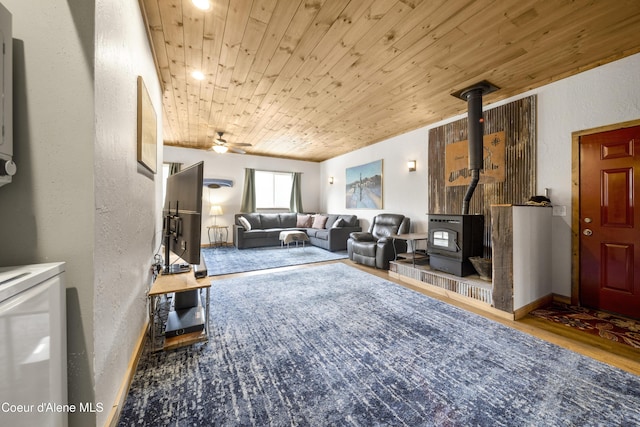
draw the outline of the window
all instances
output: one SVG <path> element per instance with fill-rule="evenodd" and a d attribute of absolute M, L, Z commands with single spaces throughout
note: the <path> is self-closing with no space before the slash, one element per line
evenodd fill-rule
<path fill-rule="evenodd" d="M 166 181 L 169 175 L 170 171 L 170 164 L 166 163 L 163 163 L 162 172 L 162 180 L 163 186 L 162 195 L 163 205 L 164 207 L 164 202 L 166 195 Z"/>
<path fill-rule="evenodd" d="M 261 209 L 289 209 L 292 187 L 292 173 L 264 171 L 255 170 L 255 177 L 256 208 Z"/>

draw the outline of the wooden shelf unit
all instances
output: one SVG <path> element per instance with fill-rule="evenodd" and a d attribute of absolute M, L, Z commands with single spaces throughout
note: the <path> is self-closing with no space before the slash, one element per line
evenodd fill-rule
<path fill-rule="evenodd" d="M 190 272 L 168 275 L 159 275 L 154 282 L 148 294 L 149 299 L 150 335 L 153 351 L 166 350 L 178 348 L 184 346 L 206 341 L 208 340 L 209 324 L 211 279 L 207 277 L 196 279 L 192 270 Z M 156 319 L 158 308 L 160 298 L 164 295 L 196 290 L 200 292 L 205 289 L 205 319 L 204 330 L 190 333 L 165 339 L 164 344 L 162 348 L 156 348 Z"/>

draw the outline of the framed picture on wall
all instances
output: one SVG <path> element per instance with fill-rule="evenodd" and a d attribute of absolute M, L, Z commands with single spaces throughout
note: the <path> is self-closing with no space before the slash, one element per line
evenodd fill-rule
<path fill-rule="evenodd" d="M 346 209 L 383 209 L 383 163 L 382 159 L 373 162 L 349 168 L 346 169 Z"/>
<path fill-rule="evenodd" d="M 142 77 L 138 75 L 137 84 L 137 161 L 155 174 L 157 167 L 157 120 L 155 111 Z"/>

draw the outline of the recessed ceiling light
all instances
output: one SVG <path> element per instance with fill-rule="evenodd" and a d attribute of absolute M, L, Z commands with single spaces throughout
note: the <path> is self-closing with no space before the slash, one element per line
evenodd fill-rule
<path fill-rule="evenodd" d="M 205 75 L 200 71 L 193 71 L 191 75 L 192 75 L 192 77 L 198 80 L 203 80 L 205 79 Z"/>
<path fill-rule="evenodd" d="M 211 8 L 211 4 L 209 0 L 192 0 L 193 5 L 199 9 L 204 10 L 208 10 Z"/>

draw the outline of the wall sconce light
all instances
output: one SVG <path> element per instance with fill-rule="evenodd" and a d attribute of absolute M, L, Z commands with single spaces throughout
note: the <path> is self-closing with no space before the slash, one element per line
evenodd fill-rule
<path fill-rule="evenodd" d="M 416 160 L 410 160 L 407 162 L 407 166 L 410 172 L 412 172 L 416 171 Z"/>
<path fill-rule="evenodd" d="M 333 184 L 334 182 L 334 177 L 332 176 L 330 177 L 329 178 L 329 184 Z"/>

